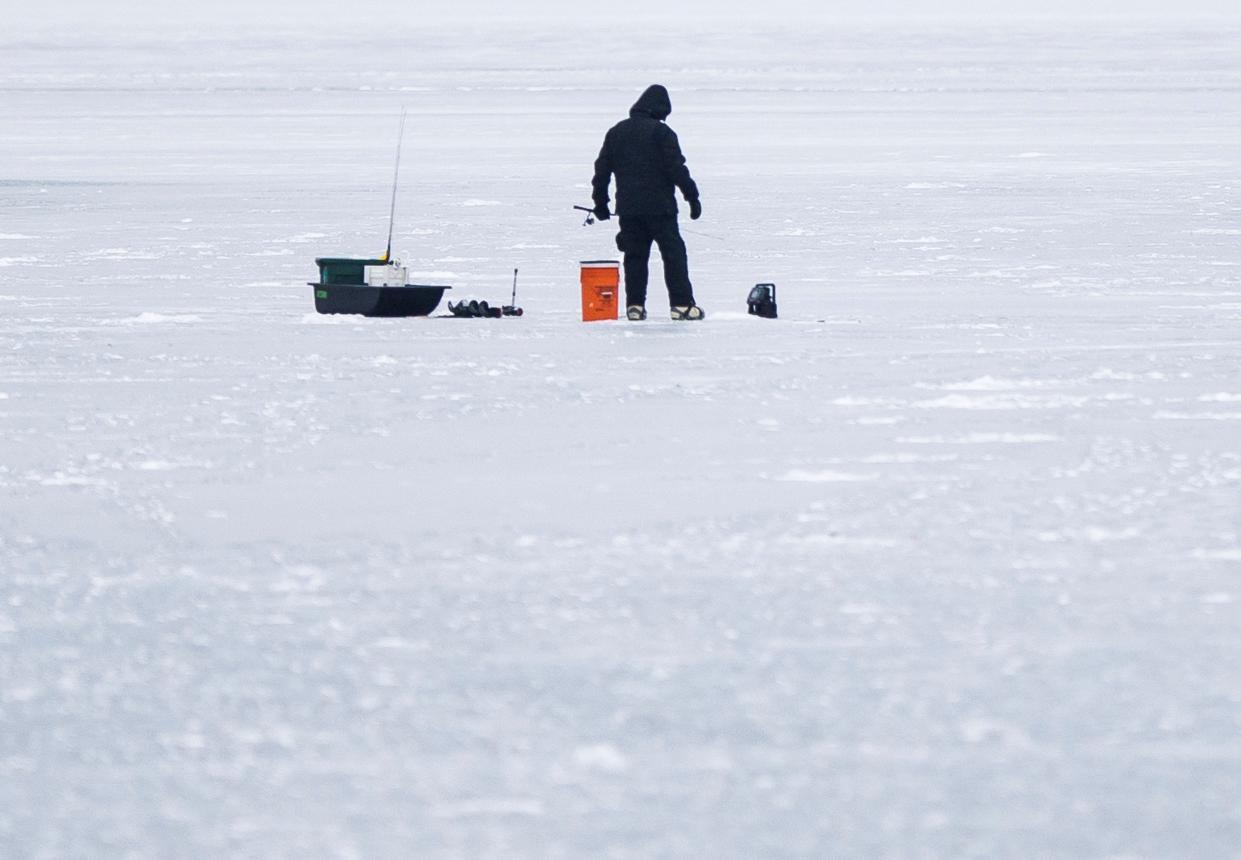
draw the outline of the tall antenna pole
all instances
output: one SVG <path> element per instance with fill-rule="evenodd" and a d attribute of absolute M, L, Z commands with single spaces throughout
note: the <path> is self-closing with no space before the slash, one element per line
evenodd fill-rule
<path fill-rule="evenodd" d="M 391 259 L 391 251 L 395 214 L 401 152 L 406 116 L 406 111 L 403 105 L 401 115 L 395 163 L 393 188 L 390 212 L 390 220 L 387 246 L 383 260 L 388 263 Z"/>

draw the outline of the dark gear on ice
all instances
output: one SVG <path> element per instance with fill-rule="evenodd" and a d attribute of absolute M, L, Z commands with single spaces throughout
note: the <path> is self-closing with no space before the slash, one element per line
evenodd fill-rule
<path fill-rule="evenodd" d="M 703 313 L 695 304 L 688 268 L 686 248 L 678 227 L 675 191 L 679 189 L 689 205 L 692 220 L 701 217 L 700 193 L 688 170 L 676 133 L 663 122 L 672 111 L 667 88 L 656 84 L 647 89 L 629 111 L 629 118 L 609 129 L 594 167 L 593 188 L 594 213 L 601 220 L 609 219 L 609 187 L 613 173 L 617 179 L 616 211 L 621 223 L 616 245 L 624 254 L 625 288 L 629 319 L 643 319 L 649 273 L 648 266 L 652 242 L 659 246 L 674 319 L 702 319 Z"/>

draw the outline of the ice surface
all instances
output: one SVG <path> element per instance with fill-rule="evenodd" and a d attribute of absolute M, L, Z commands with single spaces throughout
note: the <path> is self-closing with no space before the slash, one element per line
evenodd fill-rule
<path fill-rule="evenodd" d="M 7 857 L 1233 856 L 1241 843 L 1241 212 L 1241 33 L 1235 30 L 1043 29 L 614 33 L 568 29 L 376 31 L 366 38 L 283 32 L 250 39 L 0 38 L 0 855 Z M 580 226 L 601 134 L 652 81 L 664 82 L 707 212 L 686 237 L 706 324 L 577 322 L 577 260 L 614 256 L 611 225 Z M 365 320 L 312 313 L 313 257 L 383 251 L 393 141 L 401 105 L 410 109 L 396 247 L 410 270 L 452 277 L 454 294 L 505 302 L 518 266 L 520 320 Z M 759 280 L 779 283 L 780 321 L 745 317 L 745 294 Z"/>

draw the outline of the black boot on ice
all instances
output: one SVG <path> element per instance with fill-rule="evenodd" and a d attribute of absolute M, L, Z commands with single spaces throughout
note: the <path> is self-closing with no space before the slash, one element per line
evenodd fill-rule
<path fill-rule="evenodd" d="M 626 312 L 627 319 L 631 321 L 639 321 L 647 319 L 647 314 L 643 305 L 628 305 Z"/>
<path fill-rule="evenodd" d="M 671 308 L 671 319 L 676 320 L 701 320 L 705 318 L 705 313 L 702 308 L 696 305 L 691 305 L 687 306 L 675 306 Z"/>

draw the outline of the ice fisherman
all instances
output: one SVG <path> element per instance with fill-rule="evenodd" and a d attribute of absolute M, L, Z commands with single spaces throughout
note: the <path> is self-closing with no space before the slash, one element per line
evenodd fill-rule
<path fill-rule="evenodd" d="M 645 320 L 649 258 L 652 242 L 659 245 L 673 320 L 703 320 L 705 312 L 696 304 L 689 276 L 686 247 L 678 227 L 675 191 L 679 189 L 689 206 L 691 220 L 697 220 L 702 214 L 698 188 L 690 175 L 675 132 L 663 122 L 671 112 L 670 94 L 663 85 L 648 87 L 629 111 L 629 117 L 608 130 L 594 167 L 593 190 L 594 215 L 601 221 L 609 219 L 609 186 L 614 173 L 616 178 L 616 213 L 619 219 L 618 249 L 623 252 L 627 314 L 629 320 Z"/>

